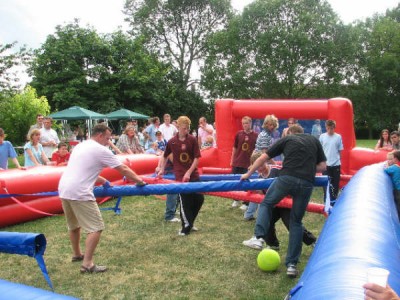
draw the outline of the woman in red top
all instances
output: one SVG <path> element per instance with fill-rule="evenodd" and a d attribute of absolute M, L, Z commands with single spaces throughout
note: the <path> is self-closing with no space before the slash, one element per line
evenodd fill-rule
<path fill-rule="evenodd" d="M 67 165 L 68 162 L 70 157 L 70 154 L 68 150 L 67 144 L 63 143 L 60 143 L 58 146 L 58 150 L 53 153 L 52 156 L 51 161 L 56 162 L 56 165 L 59 166 L 63 166 Z"/>

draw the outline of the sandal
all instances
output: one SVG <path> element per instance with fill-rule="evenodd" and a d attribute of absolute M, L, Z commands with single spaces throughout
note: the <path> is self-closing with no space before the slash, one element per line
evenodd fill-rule
<path fill-rule="evenodd" d="M 84 257 L 84 255 L 79 255 L 81 256 L 73 256 L 71 260 L 73 262 L 83 261 Z"/>
<path fill-rule="evenodd" d="M 107 269 L 107 267 L 105 266 L 94 265 L 91 267 L 89 267 L 89 268 L 82 265 L 81 264 L 80 272 L 83 273 L 101 273 L 106 271 Z"/>

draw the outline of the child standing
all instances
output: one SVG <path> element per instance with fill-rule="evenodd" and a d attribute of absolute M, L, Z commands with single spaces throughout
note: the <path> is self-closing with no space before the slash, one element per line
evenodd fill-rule
<path fill-rule="evenodd" d="M 400 150 L 397 150 L 391 153 L 393 153 L 393 161 L 392 159 L 393 164 L 391 166 L 389 160 L 388 158 L 388 167 L 384 170 L 391 178 L 393 185 L 395 202 L 398 214 L 400 215 Z"/>

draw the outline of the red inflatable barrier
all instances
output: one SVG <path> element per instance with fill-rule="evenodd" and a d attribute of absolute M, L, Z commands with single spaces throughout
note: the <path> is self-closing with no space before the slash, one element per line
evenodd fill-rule
<path fill-rule="evenodd" d="M 201 151 L 202 156 L 199 162 L 199 166 L 205 174 L 230 173 L 230 163 L 234 138 L 237 131 L 241 129 L 241 118 L 246 115 L 256 119 L 262 119 L 268 114 L 274 113 L 279 119 L 287 119 L 291 117 L 304 120 L 319 119 L 334 119 L 337 123 L 336 131 L 342 135 L 344 147 L 342 154 L 342 169 L 341 186 L 347 183 L 348 179 L 362 167 L 385 160 L 387 152 L 355 148 L 355 136 L 353 124 L 353 110 L 351 101 L 343 98 L 317 100 L 305 99 L 286 100 L 275 99 L 240 100 L 226 99 L 215 100 L 215 114 L 218 148 L 211 148 Z M 9 193 L 28 194 L 43 192 L 56 191 L 60 177 L 65 167 L 56 167 L 44 166 L 32 168 L 28 170 L 9 170 L 0 172 L 0 183 L 6 187 Z M 0 202 L 0 227 L 30 220 L 44 215 L 33 214 L 10 199 L 2 198 Z M 139 154 L 135 155 L 117 155 L 121 160 L 138 174 L 152 174 L 157 166 L 159 157 L 147 154 Z M 60 201 L 57 197 L 46 198 L 29 196 L 31 197 L 18 197 L 19 200 L 31 206 L 49 213 L 61 213 Z M 112 182 L 122 179 L 118 171 L 106 169 L 100 174 Z M 5 190 L 0 193 L 5 194 Z"/>

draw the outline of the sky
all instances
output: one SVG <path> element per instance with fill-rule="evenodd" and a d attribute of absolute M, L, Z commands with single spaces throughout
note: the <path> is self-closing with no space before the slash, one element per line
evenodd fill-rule
<path fill-rule="evenodd" d="M 117 30 L 120 25 L 123 30 L 127 28 L 122 11 L 125 0 L 0 0 L 0 44 L 10 43 L 16 41 L 18 42 L 17 48 L 25 44 L 30 48 L 38 48 L 44 43 L 47 36 L 54 33 L 56 25 L 64 25 L 72 22 L 76 18 L 80 19 L 80 26 L 92 25 L 99 33 L 109 33 Z M 334 10 L 345 23 L 350 23 L 357 19 L 362 19 L 371 16 L 375 13 L 383 13 L 389 8 L 391 9 L 397 6 L 400 0 L 328 0 Z M 239 11 L 254 0 L 232 0 L 233 7 Z"/>

